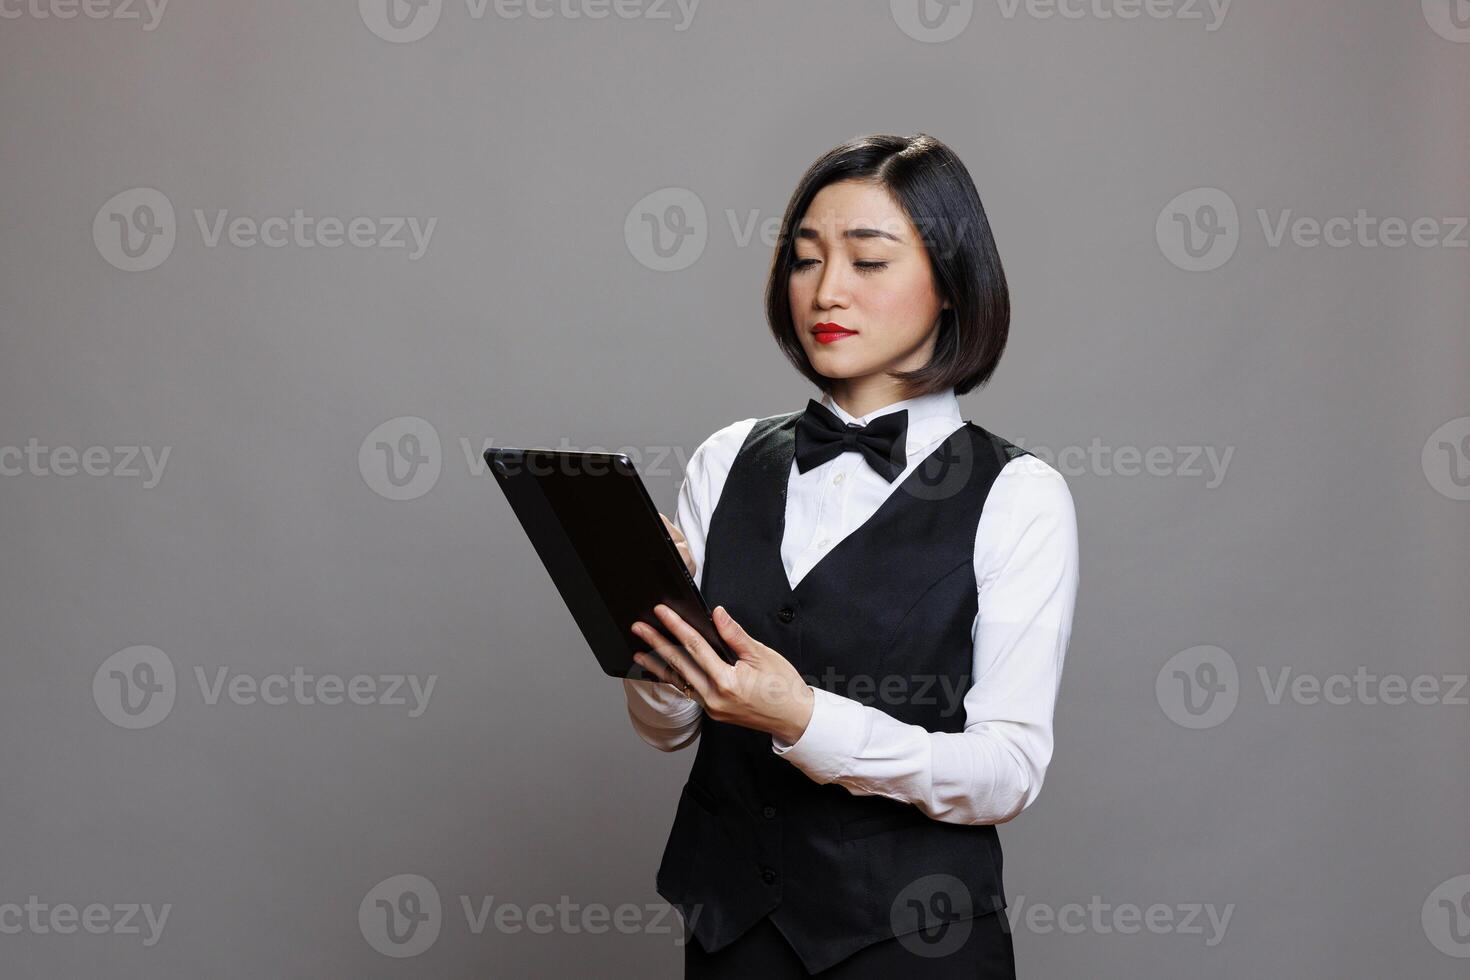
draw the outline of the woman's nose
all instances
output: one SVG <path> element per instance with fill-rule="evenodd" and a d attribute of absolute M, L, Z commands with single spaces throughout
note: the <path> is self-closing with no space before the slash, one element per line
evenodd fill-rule
<path fill-rule="evenodd" d="M 837 306 L 845 307 L 849 300 L 849 291 L 843 271 L 834 263 L 824 267 L 818 286 L 816 301 L 823 309 Z"/>

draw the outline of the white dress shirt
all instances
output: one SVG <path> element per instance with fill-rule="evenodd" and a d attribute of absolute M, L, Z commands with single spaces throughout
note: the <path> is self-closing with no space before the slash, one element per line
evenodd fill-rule
<path fill-rule="evenodd" d="M 973 684 L 963 696 L 966 723 L 962 732 L 931 732 L 880 710 L 815 686 L 811 722 L 794 744 L 772 736 L 772 750 L 819 783 L 837 782 L 856 795 L 879 795 L 914 804 L 935 820 L 966 825 L 1008 822 L 1036 798 L 1053 752 L 1053 712 L 1070 633 L 1078 578 L 1077 533 L 1072 499 L 1062 475 L 1038 458 L 1026 454 L 1009 461 L 996 477 L 979 520 L 973 552 L 979 611 L 972 626 Z M 863 524 L 940 442 L 965 423 L 953 389 L 889 404 L 861 418 L 850 415 L 825 394 L 820 401 L 845 422 L 862 423 L 901 409 L 909 410 L 905 470 L 889 484 L 856 452 L 846 452 L 803 473 L 791 462 L 781 556 L 791 588 L 835 545 Z M 736 455 L 757 419 L 737 421 L 713 433 L 691 456 L 678 497 L 675 522 L 686 537 L 702 584 L 704 546 L 710 519 Z M 624 679 L 629 715 L 638 736 L 663 752 L 681 749 L 698 737 L 702 710 L 698 702 L 662 681 Z"/>

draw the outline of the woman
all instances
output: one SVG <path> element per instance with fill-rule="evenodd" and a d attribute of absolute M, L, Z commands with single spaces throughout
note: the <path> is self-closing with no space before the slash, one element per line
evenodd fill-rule
<path fill-rule="evenodd" d="M 961 416 L 956 397 L 989 380 L 1005 347 L 1009 322 L 1008 289 L 982 205 L 964 165 L 943 143 L 920 135 L 864 137 L 825 153 L 802 178 L 785 212 L 766 292 L 767 320 L 786 358 L 824 393 L 802 412 L 741 420 L 714 433 L 692 454 L 678 499 L 675 538 L 737 663 L 724 663 L 688 624 L 664 606 L 633 631 L 648 648 L 635 657 L 648 675 L 624 681 L 632 724 L 644 740 L 667 752 L 700 742 L 655 881 L 693 933 L 685 948 L 685 977 L 886 977 L 905 967 L 923 977 L 1014 977 L 996 830 L 1035 800 L 1052 753 L 1051 725 L 1077 585 L 1076 528 L 1070 491 L 1057 471 Z"/>

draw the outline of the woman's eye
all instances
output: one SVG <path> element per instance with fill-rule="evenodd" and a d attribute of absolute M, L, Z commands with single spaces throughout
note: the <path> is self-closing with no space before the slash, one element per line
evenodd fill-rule
<path fill-rule="evenodd" d="M 858 261 L 853 264 L 860 272 L 867 274 L 881 270 L 887 267 L 888 263 L 883 261 Z M 809 259 L 798 259 L 793 262 L 793 271 L 803 270 L 817 263 L 820 260 L 807 258 Z"/>

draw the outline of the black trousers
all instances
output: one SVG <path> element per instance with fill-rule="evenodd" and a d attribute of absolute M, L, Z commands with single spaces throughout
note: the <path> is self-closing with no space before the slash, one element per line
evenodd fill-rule
<path fill-rule="evenodd" d="M 928 947 L 917 934 L 889 938 L 870 945 L 818 974 L 809 974 L 792 948 L 768 915 L 727 947 L 709 954 L 691 934 L 685 947 L 685 980 L 804 980 L 812 975 L 826 980 L 890 980 L 895 977 L 978 980 L 1015 980 L 1015 968 L 1009 923 L 1004 909 L 949 925 L 953 929 L 969 924 L 969 932 L 956 949 L 954 942 L 941 940 Z"/>

